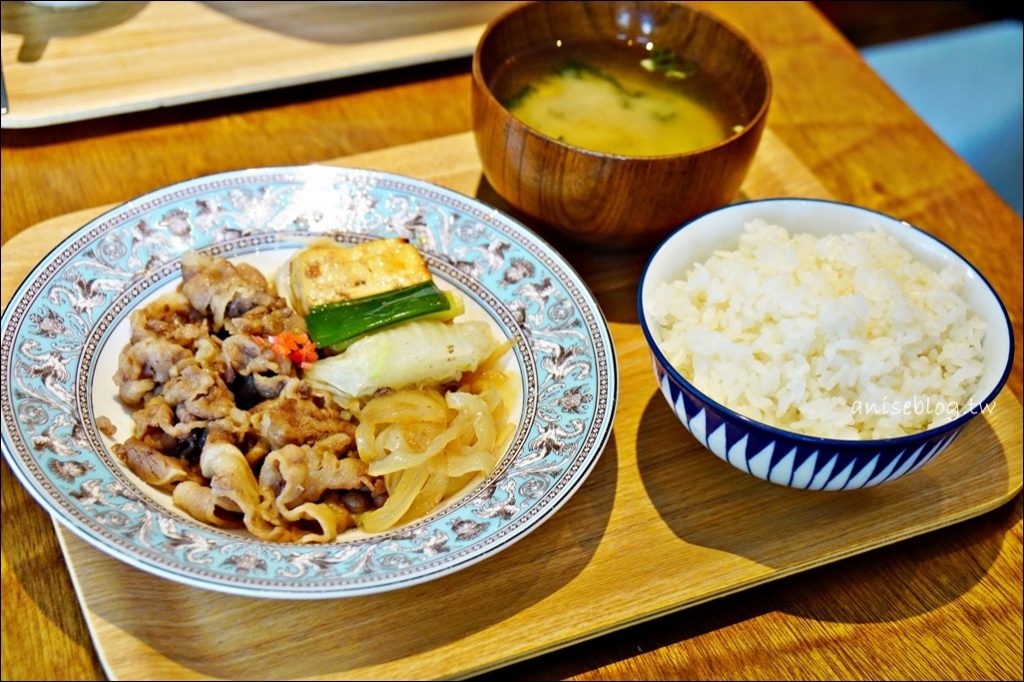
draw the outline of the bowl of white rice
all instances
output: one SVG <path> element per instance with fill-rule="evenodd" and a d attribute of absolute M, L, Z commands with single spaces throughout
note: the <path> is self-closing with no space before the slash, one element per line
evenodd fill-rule
<path fill-rule="evenodd" d="M 701 216 L 677 229 L 656 248 L 642 273 L 638 294 L 639 320 L 651 350 L 655 374 L 662 393 L 687 430 L 717 456 L 749 474 L 777 484 L 813 490 L 845 490 L 879 485 L 917 470 L 949 446 L 971 418 L 987 412 L 1011 372 L 1014 339 L 1006 309 L 985 278 L 953 249 L 921 230 L 884 214 L 847 204 L 811 199 L 771 199 L 731 205 Z"/>

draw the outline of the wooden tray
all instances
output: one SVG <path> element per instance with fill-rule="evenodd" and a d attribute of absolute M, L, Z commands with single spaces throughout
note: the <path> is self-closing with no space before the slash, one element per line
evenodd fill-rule
<path fill-rule="evenodd" d="M 321 602 L 280 602 L 216 594 L 169 582 L 121 564 L 57 527 L 71 575 L 103 666 L 112 678 L 408 678 L 465 677 L 973 517 L 1009 501 L 1022 487 L 1021 405 L 1007 389 L 1000 395 L 990 416 L 976 419 L 948 451 L 916 473 L 881 487 L 843 493 L 812 493 L 779 487 L 747 476 L 709 454 L 684 430 L 658 393 L 635 310 L 635 287 L 646 253 L 596 254 L 561 248 L 591 287 L 609 319 L 621 369 L 620 405 L 610 443 L 586 484 L 557 514 L 531 535 L 495 557 L 440 580 L 381 595 Z M 383 169 L 421 177 L 502 206 L 482 178 L 471 135 L 463 134 L 339 160 L 339 164 Z M 742 193 L 749 198 L 780 195 L 825 196 L 817 180 L 769 130 Z M 90 209 L 44 222 L 13 238 L 4 247 L 3 296 L 6 301 L 23 276 L 56 242 L 102 210 Z"/>
<path fill-rule="evenodd" d="M 2 60 L 10 111 L 0 118 L 3 129 L 35 127 L 265 90 L 471 54 L 486 22 L 515 2 L 292 2 L 105 2 L 79 9 L 48 10 L 22 2 L 2 3 Z"/>

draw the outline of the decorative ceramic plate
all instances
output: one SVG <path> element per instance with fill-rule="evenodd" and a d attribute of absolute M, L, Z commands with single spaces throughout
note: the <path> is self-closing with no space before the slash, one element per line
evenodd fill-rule
<path fill-rule="evenodd" d="M 21 285 L 3 314 L 2 368 L 3 452 L 20 481 L 61 523 L 101 550 L 146 571 L 198 587 L 253 596 L 284 598 L 338 597 L 390 590 L 444 576 L 497 553 L 545 521 L 579 488 L 601 454 L 611 430 L 617 394 L 617 373 L 610 335 L 597 302 L 563 258 L 519 223 L 472 199 L 422 181 L 378 172 L 313 166 L 232 172 L 184 182 L 137 198 L 85 225 L 49 254 Z M 467 314 L 490 322 L 499 337 L 516 339 L 507 367 L 519 378 L 520 398 L 513 411 L 517 427 L 495 471 L 448 506 L 419 521 L 380 535 L 346 535 L 328 546 L 261 542 L 242 531 L 224 531 L 194 520 L 170 504 L 169 496 L 139 481 L 110 451 L 113 441 L 100 433 L 95 420 L 102 415 L 112 420 L 122 440 L 131 432 L 131 415 L 117 400 L 113 377 L 119 352 L 128 338 L 128 314 L 180 282 L 180 256 L 189 248 L 253 264 L 268 274 L 313 235 L 353 244 L 374 237 L 404 237 L 420 248 L 440 285 L 458 288 L 467 300 Z"/>

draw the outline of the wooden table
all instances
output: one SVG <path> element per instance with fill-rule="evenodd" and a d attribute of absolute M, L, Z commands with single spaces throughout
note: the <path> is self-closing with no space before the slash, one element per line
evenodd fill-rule
<path fill-rule="evenodd" d="M 789 679 L 796 678 L 1019 678 L 1022 667 L 1022 505 L 1020 493 L 1011 503 L 970 521 L 536 658 L 502 671 L 502 677 L 602 679 L 723 678 Z M 308 163 L 469 130 L 468 61 L 462 60 L 292 89 L 49 128 L 2 132 L 2 242 L 46 218 L 125 199 L 192 176 L 243 167 Z M 776 82 L 769 127 L 835 197 L 898 215 L 933 232 L 978 266 L 1002 296 L 1012 317 L 1018 346 L 1009 388 L 1021 398 L 1022 221 L 875 76 L 840 35 L 807 4 L 703 3 L 744 31 L 766 54 Z M 15 480 L 4 463 L 2 486 L 2 669 L 4 679 L 95 679 L 103 677 L 48 517 Z"/>

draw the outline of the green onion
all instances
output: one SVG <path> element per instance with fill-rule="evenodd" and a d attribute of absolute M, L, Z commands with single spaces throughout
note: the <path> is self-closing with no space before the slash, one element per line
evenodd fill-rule
<path fill-rule="evenodd" d="M 464 311 L 461 300 L 450 293 L 441 291 L 431 280 L 407 287 L 370 296 L 316 306 L 311 310 L 306 319 L 309 336 L 320 348 L 329 347 L 337 351 L 342 350 L 358 337 L 412 319 L 450 319 Z"/>
<path fill-rule="evenodd" d="M 527 84 L 509 97 L 501 101 L 503 107 L 510 110 L 514 109 L 523 103 L 524 100 L 537 91 L 534 86 Z"/>
<path fill-rule="evenodd" d="M 689 60 L 680 63 L 673 51 L 660 49 L 654 49 L 650 56 L 640 61 L 640 66 L 647 71 L 663 73 L 667 78 L 675 80 L 683 80 L 695 74 L 697 70 L 697 64 Z"/>

